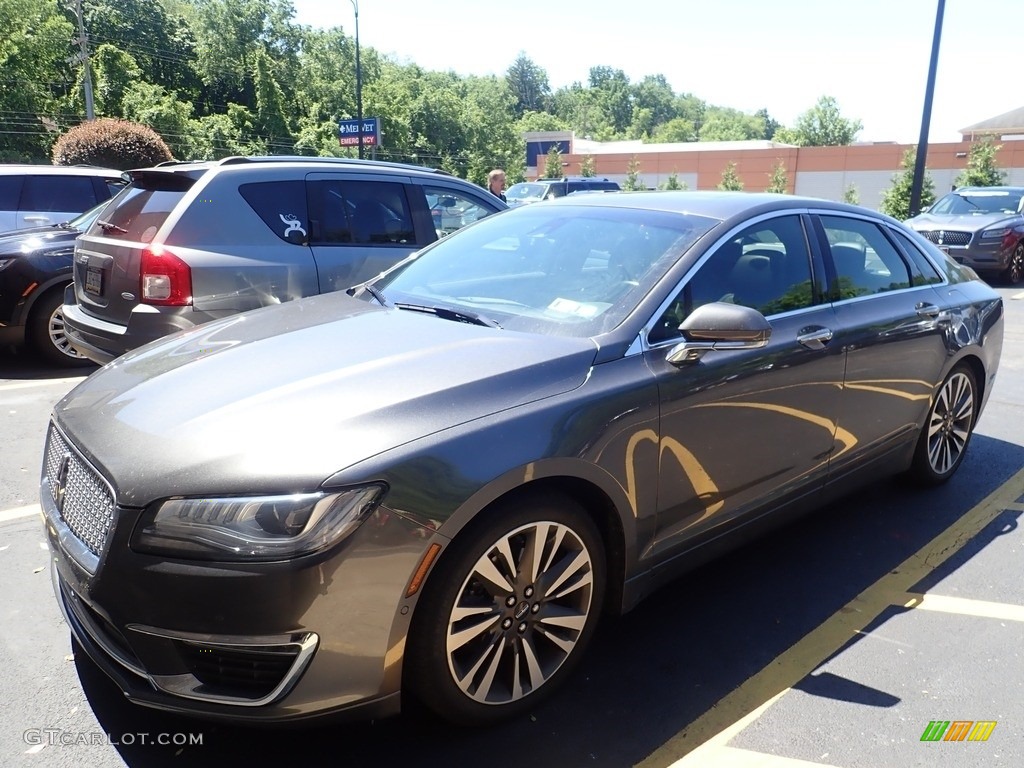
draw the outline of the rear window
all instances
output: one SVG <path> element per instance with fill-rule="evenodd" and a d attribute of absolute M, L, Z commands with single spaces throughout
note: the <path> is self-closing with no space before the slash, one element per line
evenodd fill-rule
<path fill-rule="evenodd" d="M 97 219 L 88 234 L 119 238 L 135 242 L 149 243 L 194 182 L 186 177 L 167 174 L 151 174 L 134 178 L 132 184 L 122 191 Z"/>

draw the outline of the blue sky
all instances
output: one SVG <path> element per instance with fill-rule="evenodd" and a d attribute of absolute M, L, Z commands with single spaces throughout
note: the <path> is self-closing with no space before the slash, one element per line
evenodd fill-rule
<path fill-rule="evenodd" d="M 359 0 L 359 42 L 397 60 L 466 75 L 504 74 L 521 50 L 547 72 L 552 89 L 586 80 L 592 65 L 622 69 L 633 82 L 649 74 L 663 74 L 676 93 L 690 93 L 710 103 L 751 112 L 763 107 L 779 122 L 789 125 L 823 95 L 835 97 L 844 116 L 864 122 L 858 140 L 915 143 L 919 137 L 938 0 L 570 0 Z M 959 141 L 958 129 L 1024 105 L 1020 33 L 1024 28 L 1024 0 L 946 0 L 929 136 L 930 142 Z M 293 0 L 299 23 L 354 31 L 353 0 Z"/>

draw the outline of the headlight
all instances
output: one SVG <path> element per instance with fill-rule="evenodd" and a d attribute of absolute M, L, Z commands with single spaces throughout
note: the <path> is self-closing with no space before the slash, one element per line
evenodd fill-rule
<path fill-rule="evenodd" d="M 131 546 L 135 551 L 199 559 L 226 561 L 263 561 L 287 559 L 316 552 L 337 543 L 354 530 L 375 508 L 384 494 L 384 488 L 377 484 L 331 493 L 324 492 L 275 496 L 171 499 L 163 502 L 143 518 L 133 535 Z"/>
<path fill-rule="evenodd" d="M 1001 238 L 1007 235 L 1011 230 L 1007 227 L 1003 226 L 989 229 L 983 230 L 981 234 L 981 239 L 992 239 Z"/>

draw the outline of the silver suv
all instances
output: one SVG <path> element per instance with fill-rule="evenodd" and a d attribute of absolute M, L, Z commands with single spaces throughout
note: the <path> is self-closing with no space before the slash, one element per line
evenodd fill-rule
<path fill-rule="evenodd" d="M 324 158 L 235 157 L 209 162 L 171 162 L 129 172 L 132 183 L 103 210 L 92 227 L 79 238 L 74 255 L 74 284 L 65 293 L 63 311 L 66 333 L 74 348 L 101 365 L 136 347 L 167 334 L 239 312 L 303 297 L 347 288 L 370 279 L 412 253 L 453 230 L 506 207 L 499 199 L 473 184 L 439 171 L 404 164 Z"/>
<path fill-rule="evenodd" d="M 18 164 L 2 164 L 0 168 L 0 233 L 24 228 L 52 226 L 68 221 L 114 196 L 125 184 L 121 171 L 91 166 L 65 166 Z"/>

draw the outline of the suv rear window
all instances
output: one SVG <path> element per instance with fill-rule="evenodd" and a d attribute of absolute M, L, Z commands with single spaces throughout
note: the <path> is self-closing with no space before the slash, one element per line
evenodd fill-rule
<path fill-rule="evenodd" d="M 132 183 L 115 198 L 113 203 L 104 210 L 94 223 L 89 233 L 121 238 L 132 241 L 150 243 L 168 216 L 174 209 L 194 182 L 189 178 L 167 174 L 151 174 L 133 178 Z"/>

